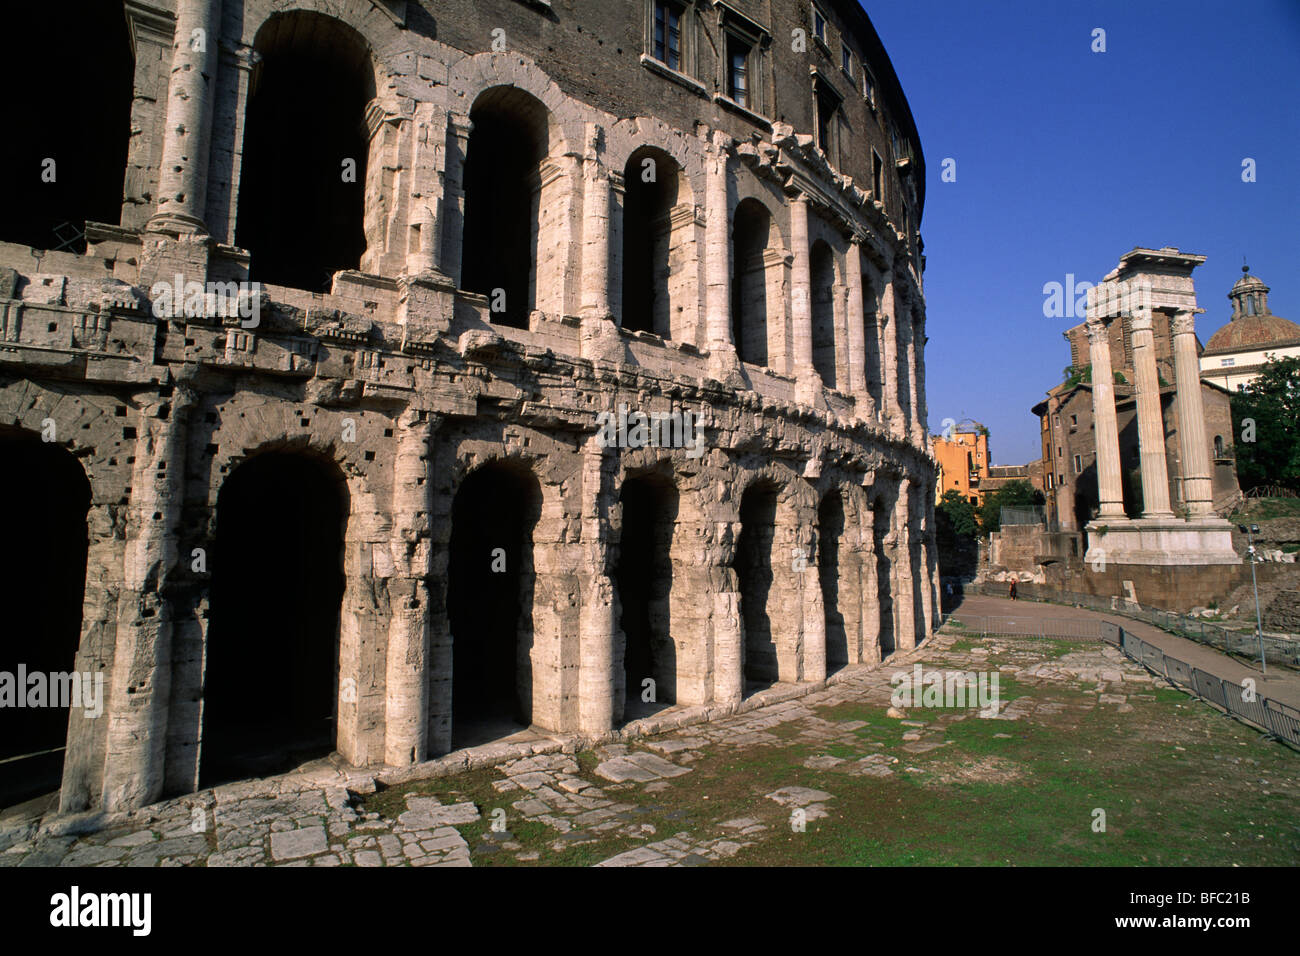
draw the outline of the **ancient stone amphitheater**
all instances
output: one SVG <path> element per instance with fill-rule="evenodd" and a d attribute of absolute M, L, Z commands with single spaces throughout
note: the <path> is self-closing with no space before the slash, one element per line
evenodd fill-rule
<path fill-rule="evenodd" d="M 854 0 L 129 0 L 19 5 L 11 37 L 57 32 L 71 68 L 14 118 L 0 242 L 0 476 L 5 514 L 0 583 L 7 616 L 0 671 L 48 681 L 48 699 L 0 709 L 0 807 L 58 791 L 61 810 L 122 809 L 328 755 L 356 766 L 401 766 L 530 731 L 601 737 L 674 707 L 702 718 L 916 645 L 936 622 L 933 480 L 924 402 L 923 159 L 910 111 L 878 35 Z M 38 89 L 5 67 L 5 91 Z"/>

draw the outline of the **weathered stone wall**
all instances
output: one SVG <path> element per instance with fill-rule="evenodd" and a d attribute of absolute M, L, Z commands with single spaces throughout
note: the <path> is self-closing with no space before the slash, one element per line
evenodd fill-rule
<path fill-rule="evenodd" d="M 80 461 L 91 484 L 89 556 L 78 669 L 103 671 L 109 692 L 104 720 L 70 722 L 61 803 L 64 810 L 128 807 L 199 787 L 212 569 L 193 557 L 215 541 L 220 491 L 241 464 L 273 451 L 309 457 L 345 492 L 335 720 L 338 754 L 355 765 L 409 765 L 453 748 L 453 644 L 448 607 L 453 504 L 466 479 L 483 466 L 506 461 L 540 487 L 540 510 L 525 548 L 517 673 L 536 728 L 596 735 L 611 731 L 636 688 L 625 687 L 619 589 L 622 490 L 629 479 L 652 474 L 674 488 L 678 509 L 666 539 L 673 584 L 652 602 L 658 647 L 671 645 L 677 703 L 727 707 L 747 694 L 742 591 L 736 565 L 744 490 L 765 483 L 778 497 L 765 568 L 774 680 L 817 683 L 826 677 L 828 620 L 837 646 L 832 666 L 872 662 L 924 639 L 936 622 L 933 462 L 925 450 L 924 315 L 918 237 L 900 230 L 902 210 L 835 169 L 808 136 L 807 90 L 785 82 L 805 61 L 774 73 L 773 123 L 708 106 L 718 125 L 700 124 L 694 94 L 637 63 L 640 21 L 641 4 L 583 4 L 583 32 L 559 12 L 513 3 L 440 5 L 436 19 L 412 2 L 404 23 L 381 3 L 306 0 L 293 6 L 339 19 L 366 40 L 377 73 L 370 169 L 385 173 L 366 180 L 366 271 L 338 271 L 328 295 L 272 285 L 241 294 L 259 307 L 255 326 L 232 313 L 163 314 L 158 283 L 246 281 L 250 254 L 232 246 L 252 48 L 261 25 L 285 3 L 178 0 L 177 11 L 132 3 L 133 17 L 152 10 L 137 63 L 137 104 L 122 228 L 89 226 L 87 254 L 46 253 L 35 270 L 31 250 L 0 242 L 0 424 L 52 437 Z M 459 289 L 468 113 L 480 94 L 503 86 L 535 96 L 549 130 L 526 329 L 493 324 L 488 298 Z M 619 330 L 621 171 L 642 145 L 658 146 L 679 164 L 685 183 L 672 235 L 669 336 Z M 775 223 L 768 258 L 770 368 L 739 362 L 731 341 L 730 227 L 737 205 L 748 196 L 763 200 Z M 684 410 L 700 415 L 705 448 L 601 447 L 596 416 L 624 405 L 645 412 Z M 205 94 L 150 108 L 146 91 L 169 89 L 166 73 L 192 55 L 179 31 L 220 11 L 219 55 Z M 815 241 L 825 241 L 836 275 L 830 299 L 816 302 L 833 387 L 814 373 L 808 259 Z M 183 181 L 197 162 L 205 200 L 174 191 L 152 219 L 139 213 L 164 153 L 182 157 L 168 173 Z M 210 131 L 206 165 L 172 141 L 177 113 Z M 806 18 L 806 3 L 774 5 L 774 36 Z M 877 65 L 883 108 L 906 109 L 889 69 Z M 496 26 L 505 28 L 510 52 L 483 52 Z M 838 496 L 842 519 L 820 526 L 826 496 Z M 863 272 L 870 324 L 850 292 Z M 806 218 L 800 243 L 791 231 L 792 205 Z M 835 572 L 822 578 L 818 557 L 834 552 Z M 905 188 L 891 165 L 891 196 Z"/>

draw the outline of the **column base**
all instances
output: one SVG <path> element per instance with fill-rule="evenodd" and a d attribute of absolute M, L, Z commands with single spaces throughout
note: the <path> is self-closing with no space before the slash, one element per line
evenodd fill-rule
<path fill-rule="evenodd" d="M 1087 566 L 1099 571 L 1106 563 L 1163 566 L 1196 565 L 1237 565 L 1242 561 L 1232 545 L 1232 524 L 1223 519 L 1214 518 L 1186 521 L 1176 518 L 1144 518 L 1137 519 L 1097 519 L 1086 526 L 1089 545 L 1084 559 Z"/>

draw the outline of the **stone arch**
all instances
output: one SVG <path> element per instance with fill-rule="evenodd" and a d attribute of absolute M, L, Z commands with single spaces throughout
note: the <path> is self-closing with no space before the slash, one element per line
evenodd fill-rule
<path fill-rule="evenodd" d="M 849 481 L 832 482 L 822 496 L 818 509 L 818 546 L 817 563 L 825 616 L 826 650 L 826 668 L 828 674 L 848 665 L 863 662 L 863 606 L 867 596 L 864 554 L 861 529 L 862 507 L 862 490 Z"/>
<path fill-rule="evenodd" d="M 540 485 L 539 513 L 531 528 L 531 590 L 520 599 L 531 608 L 530 617 L 520 624 L 521 655 L 526 650 L 531 684 L 531 725 L 549 731 L 575 730 L 578 722 L 578 663 L 581 608 L 575 596 L 581 592 L 582 528 L 578 486 L 573 482 L 573 445 L 531 428 L 466 420 L 447 422 L 433 441 L 431 472 L 440 477 L 433 488 L 430 568 L 428 580 L 430 636 L 429 747 L 431 753 L 445 753 L 453 749 L 453 635 L 448 614 L 451 540 L 456 496 L 470 473 L 489 464 L 527 474 Z"/>
<path fill-rule="evenodd" d="M 895 591 L 897 554 L 896 549 L 896 536 L 893 521 L 898 494 L 898 483 L 879 479 L 871 488 L 868 494 L 871 520 L 870 531 L 873 541 L 872 549 L 875 559 L 877 610 L 875 625 L 877 644 L 875 651 L 876 659 L 883 660 L 898 649 L 895 631 Z"/>
<path fill-rule="evenodd" d="M 732 290 L 731 316 L 733 340 L 742 361 L 783 371 L 787 368 L 786 339 L 784 332 L 784 256 L 779 232 L 768 207 L 754 197 L 745 197 L 735 207 L 731 226 Z"/>
<path fill-rule="evenodd" d="M 650 331 L 667 339 L 693 339 L 698 321 L 697 229 L 694 197 L 688 175 L 678 161 L 657 146 L 645 145 L 631 152 L 623 169 L 623 195 L 621 231 L 622 301 L 622 328 L 638 331 Z"/>
<path fill-rule="evenodd" d="M 865 386 L 879 415 L 883 410 L 884 392 L 884 350 L 882 338 L 884 331 L 881 319 L 882 292 L 880 276 L 874 268 L 864 263 L 861 277 L 864 351 L 863 362 Z"/>
<path fill-rule="evenodd" d="M 68 0 L 58 3 L 9 5 L 5 11 L 6 34 L 15 45 L 47 42 L 57 38 L 58 59 L 36 73 L 31 58 L 11 55 L 0 65 L 0 86 L 14 92 L 31 88 L 39 73 L 40 101 L 12 111 L 6 126 L 5 147 L 0 153 L 0 181 L 6 182 L 5 207 L 0 239 L 44 250 L 86 252 L 85 225 L 91 221 L 116 225 L 121 221 L 134 88 L 133 45 L 121 5 L 97 0 Z"/>
<path fill-rule="evenodd" d="M 373 49 L 365 36 L 333 13 L 297 8 L 272 14 L 258 28 L 250 46 L 261 58 L 253 68 L 246 107 L 235 237 L 236 244 L 251 251 L 250 276 L 254 280 L 316 291 L 329 291 L 335 271 L 360 268 L 370 245 L 382 243 L 382 227 L 367 229 L 366 194 L 376 171 L 370 154 L 380 144 L 383 110 L 374 102 L 379 85 Z M 291 164 L 283 160 L 288 151 L 305 159 Z"/>
<path fill-rule="evenodd" d="M 527 328 L 533 310 L 557 313 L 563 309 L 563 275 L 568 265 L 569 247 L 565 232 L 570 226 L 563 217 L 573 180 L 554 160 L 563 141 L 553 114 L 538 97 L 517 87 L 506 85 L 485 88 L 474 100 L 469 113 L 471 127 L 461 177 L 463 193 L 461 288 L 488 297 L 491 321 L 518 328 Z"/>
<path fill-rule="evenodd" d="M 812 488 L 784 465 L 772 464 L 756 470 L 737 482 L 738 524 L 734 563 L 739 583 L 742 636 L 742 670 L 748 695 L 774 683 L 820 680 L 825 678 L 825 630 L 823 606 L 816 572 L 817 546 L 816 522 L 818 499 Z"/>
<path fill-rule="evenodd" d="M 533 534 L 541 515 L 542 490 L 531 470 L 517 460 L 499 459 L 478 465 L 460 480 L 453 500 L 448 558 L 446 604 L 451 638 L 452 748 L 464 747 L 497 739 L 533 723 L 533 617 L 535 565 Z"/>
<path fill-rule="evenodd" d="M 342 643 L 345 568 L 344 551 L 352 497 L 342 470 L 326 456 L 280 446 L 265 449 L 243 459 L 222 483 L 214 511 L 215 531 L 211 556 L 212 581 L 204 658 L 200 775 L 200 786 L 283 771 L 306 759 L 325 756 L 340 746 L 340 703 L 353 703 L 365 691 L 356 674 L 344 673 Z"/>
<path fill-rule="evenodd" d="M 6 638 L 0 643 L 0 673 L 10 675 L 9 699 L 0 702 L 0 809 L 61 789 L 65 771 L 65 755 L 77 739 L 70 716 L 82 709 L 88 717 L 103 712 L 106 690 L 103 672 L 82 667 L 79 658 L 88 552 L 88 513 L 91 502 L 91 484 L 78 459 L 59 443 L 42 441 L 41 434 L 24 428 L 0 427 L 0 499 L 8 505 L 0 536 L 0 597 L 4 601 Z M 26 675 L 41 675 L 34 686 Z"/>
<path fill-rule="evenodd" d="M 676 532 L 681 497 L 671 475 L 661 468 L 633 470 L 624 477 L 619 490 L 620 531 L 617 560 L 612 576 L 617 590 L 619 606 L 619 633 L 622 639 L 622 667 L 615 666 L 615 721 L 635 719 L 678 702 L 679 645 L 686 643 L 687 636 L 676 623 L 673 589 L 682 544 Z M 649 701 L 644 690 L 655 690 Z M 644 683 L 647 678 L 654 682 L 648 688 Z"/>

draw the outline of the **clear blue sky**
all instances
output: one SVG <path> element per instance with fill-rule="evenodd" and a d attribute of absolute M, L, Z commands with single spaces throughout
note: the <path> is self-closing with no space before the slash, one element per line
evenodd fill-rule
<path fill-rule="evenodd" d="M 928 170 L 922 231 L 927 257 L 927 388 L 930 428 L 939 432 L 943 418 L 973 418 L 990 426 L 993 462 L 1017 465 L 1040 457 L 1037 420 L 1029 410 L 1056 383 L 1071 357 L 1061 333 L 1082 319 L 1043 317 L 1043 285 L 1073 275 L 1096 283 L 1134 246 L 1172 246 L 1208 257 L 1194 274 L 1199 305 L 1198 334 L 1203 344 L 1229 317 L 1228 293 L 1246 256 L 1252 271 L 1270 285 L 1272 312 L 1300 322 L 1300 0 L 862 0 L 893 61 L 917 123 Z M 1093 29 L 1106 30 L 1106 53 L 1091 53 Z M 956 183 L 940 181 L 945 157 L 956 159 Z M 1255 159 L 1257 182 L 1242 182 L 1242 160 Z"/>

